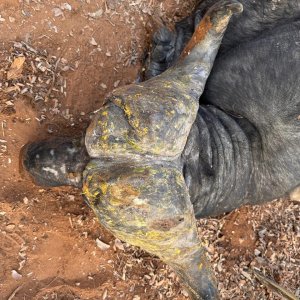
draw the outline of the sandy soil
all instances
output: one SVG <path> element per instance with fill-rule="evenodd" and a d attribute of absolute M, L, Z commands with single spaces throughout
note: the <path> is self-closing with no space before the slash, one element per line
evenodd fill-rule
<path fill-rule="evenodd" d="M 50 136 L 82 135 L 95 110 L 101 106 L 107 93 L 117 86 L 133 82 L 139 78 L 144 57 L 153 31 L 163 23 L 170 25 L 177 19 L 189 13 L 193 7 L 193 1 L 185 1 L 181 6 L 177 0 L 158 1 L 90 0 L 47 1 L 43 0 L 1 0 L 0 5 L 0 260 L 0 299 L 186 299 L 187 295 L 174 273 L 156 258 L 140 250 L 115 239 L 112 235 L 100 226 L 92 213 L 82 200 L 81 191 L 71 188 L 47 189 L 35 186 L 23 173 L 19 166 L 19 152 L 25 143 Z M 222 299 L 281 299 L 256 281 L 250 269 L 255 267 L 300 296 L 300 253 L 300 213 L 299 202 L 286 199 L 262 207 L 244 208 L 217 219 L 199 221 L 199 234 L 203 236 L 218 278 Z M 6 80 L 16 58 L 21 55 L 26 57 L 19 71 L 12 74 L 12 80 Z M 101 249 L 101 241 L 107 245 L 106 250 Z"/>

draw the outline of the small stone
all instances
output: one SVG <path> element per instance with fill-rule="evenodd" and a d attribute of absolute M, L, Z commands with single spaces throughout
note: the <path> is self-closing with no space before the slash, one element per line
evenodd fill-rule
<path fill-rule="evenodd" d="M 107 85 L 103 83 L 100 84 L 100 85 L 102 89 L 107 89 Z"/>
<path fill-rule="evenodd" d="M 72 9 L 71 5 L 68 3 L 64 3 L 60 5 L 60 7 L 62 10 L 66 10 L 71 11 Z"/>
<path fill-rule="evenodd" d="M 54 17 L 64 16 L 63 12 L 60 8 L 56 7 L 52 9 L 52 11 L 54 15 Z"/>
<path fill-rule="evenodd" d="M 22 275 L 17 272 L 16 270 L 12 270 L 11 272 L 13 279 L 17 280 L 21 280 L 22 279 Z"/>
<path fill-rule="evenodd" d="M 254 252 L 255 256 L 257 256 L 261 254 L 261 253 L 262 252 L 257 249 L 255 249 Z"/>
<path fill-rule="evenodd" d="M 12 23 L 14 23 L 16 19 L 13 17 L 9 16 L 9 21 Z"/>
<path fill-rule="evenodd" d="M 7 225 L 6 226 L 6 230 L 10 232 L 14 231 L 14 230 L 16 226 L 16 225 L 12 223 Z"/>
<path fill-rule="evenodd" d="M 95 37 L 92 37 L 89 42 L 91 45 L 95 46 L 99 45 L 98 44 L 94 38 Z"/>
<path fill-rule="evenodd" d="M 97 237 L 96 242 L 96 244 L 98 248 L 99 248 L 103 251 L 108 250 L 110 247 L 111 246 L 103 242 L 99 239 Z"/>
<path fill-rule="evenodd" d="M 73 201 L 71 202 L 75 201 L 75 196 L 73 195 L 68 195 L 69 201 Z"/>
<path fill-rule="evenodd" d="M 14 103 L 10 101 L 6 101 L 5 104 L 8 106 L 14 106 Z"/>
<path fill-rule="evenodd" d="M 291 192 L 290 197 L 291 200 L 294 201 L 300 202 L 300 187 L 297 188 L 293 191 Z"/>

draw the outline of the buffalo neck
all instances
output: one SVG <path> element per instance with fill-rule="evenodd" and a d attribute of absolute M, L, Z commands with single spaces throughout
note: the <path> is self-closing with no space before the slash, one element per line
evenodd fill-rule
<path fill-rule="evenodd" d="M 255 130 L 250 123 L 243 119 L 232 116 L 213 106 L 207 105 L 200 106 L 195 123 L 193 125 L 182 157 L 183 161 L 183 172 L 184 176 L 194 208 L 196 217 L 202 217 L 221 214 L 232 210 L 248 202 L 251 197 L 251 193 L 254 182 L 254 170 L 252 146 L 254 141 L 248 136 L 256 137 Z"/>

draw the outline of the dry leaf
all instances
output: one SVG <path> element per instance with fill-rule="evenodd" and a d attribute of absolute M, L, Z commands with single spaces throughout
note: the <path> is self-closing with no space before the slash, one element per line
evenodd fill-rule
<path fill-rule="evenodd" d="M 17 79 L 17 78 L 21 77 L 23 69 L 24 61 L 25 63 L 25 58 L 24 56 L 20 56 L 20 57 L 15 58 L 13 62 L 10 67 L 9 71 L 7 73 L 7 79 L 9 80 L 13 79 Z"/>

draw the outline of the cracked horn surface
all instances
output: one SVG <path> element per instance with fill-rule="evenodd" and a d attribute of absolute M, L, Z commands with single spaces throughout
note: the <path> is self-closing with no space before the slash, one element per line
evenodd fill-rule
<path fill-rule="evenodd" d="M 155 78 L 142 84 L 128 86 L 115 90 L 109 100 L 110 102 L 100 110 L 88 129 L 86 135 L 86 141 L 87 149 L 91 157 L 108 156 L 119 156 L 128 157 L 134 155 L 150 155 L 168 157 L 175 157 L 180 155 L 186 142 L 187 137 L 191 127 L 196 117 L 198 106 L 198 102 L 191 97 L 188 93 L 182 93 L 178 98 L 178 92 L 184 90 L 185 83 L 179 82 L 159 78 Z"/>
<path fill-rule="evenodd" d="M 197 233 L 196 221 L 190 197 L 184 180 L 180 156 L 185 146 L 191 127 L 197 116 L 199 98 L 202 93 L 214 61 L 225 30 L 231 15 L 242 10 L 241 4 L 234 0 L 221 1 L 212 7 L 204 17 L 182 56 L 176 64 L 160 75 L 143 83 L 120 88 L 114 91 L 105 106 L 100 109 L 86 132 L 85 142 L 89 155 L 95 159 L 88 164 L 84 173 L 83 191 L 90 205 L 101 223 L 119 238 L 158 256 L 174 268 L 187 288 L 192 299 L 218 300 L 218 294 L 215 280 Z"/>

